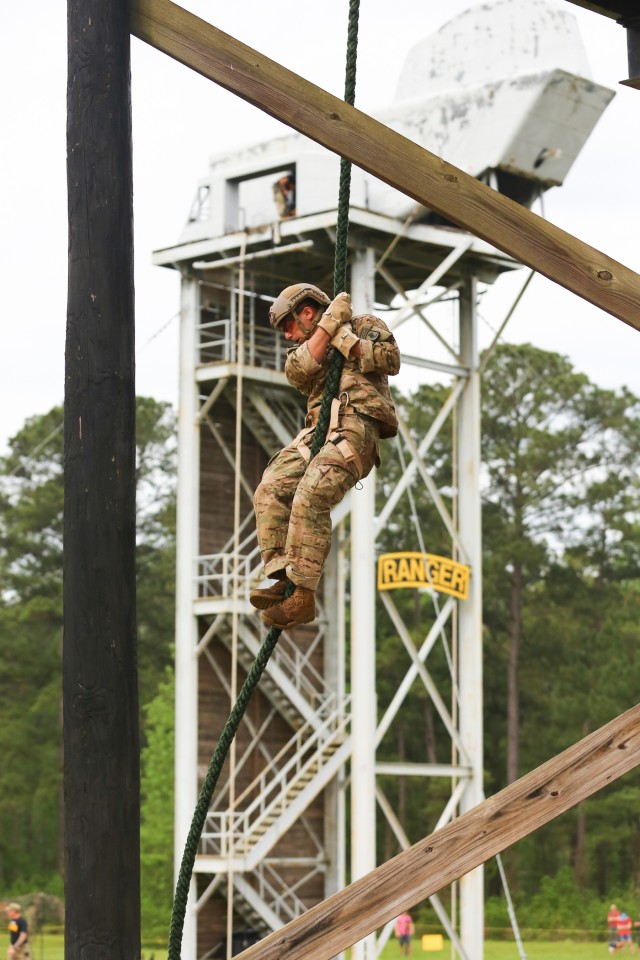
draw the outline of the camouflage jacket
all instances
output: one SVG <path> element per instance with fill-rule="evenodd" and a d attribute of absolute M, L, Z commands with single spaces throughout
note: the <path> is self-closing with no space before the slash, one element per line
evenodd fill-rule
<path fill-rule="evenodd" d="M 400 368 L 400 355 L 398 347 L 386 324 L 380 318 L 367 314 L 354 316 L 350 324 L 361 342 L 361 358 L 350 357 L 345 359 L 340 384 L 340 392 L 347 391 L 351 405 L 359 413 L 379 421 L 381 437 L 391 437 L 397 433 L 398 422 L 388 383 L 388 376 L 396 375 Z M 320 364 L 312 357 L 306 341 L 288 351 L 285 367 L 285 373 L 289 382 L 308 399 L 307 409 L 309 413 L 321 404 L 328 372 L 335 349 L 329 346 L 324 359 Z"/>

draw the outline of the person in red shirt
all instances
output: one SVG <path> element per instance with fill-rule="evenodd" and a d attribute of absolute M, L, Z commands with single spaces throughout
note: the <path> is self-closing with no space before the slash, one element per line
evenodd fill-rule
<path fill-rule="evenodd" d="M 414 924 L 411 916 L 406 912 L 396 918 L 395 925 L 395 933 L 399 942 L 401 955 L 408 956 L 411 952 L 411 938 L 414 932 Z"/>
<path fill-rule="evenodd" d="M 618 921 L 620 913 L 616 905 L 612 903 L 609 910 L 607 918 L 608 926 L 610 935 L 615 939 L 617 939 L 618 925 Z"/>
<path fill-rule="evenodd" d="M 630 917 L 623 911 L 619 916 L 617 927 L 619 944 L 618 947 L 620 949 L 626 946 L 630 949 L 632 948 L 632 922 Z"/>

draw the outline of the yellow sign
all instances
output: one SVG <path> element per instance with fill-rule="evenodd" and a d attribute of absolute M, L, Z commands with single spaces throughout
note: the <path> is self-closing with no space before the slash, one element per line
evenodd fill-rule
<path fill-rule="evenodd" d="M 442 934 L 434 934 L 430 935 L 426 934 L 421 937 L 421 944 L 423 952 L 430 952 L 443 950 L 444 946 L 444 939 Z"/>
<path fill-rule="evenodd" d="M 403 588 L 431 588 L 437 591 L 448 594 L 460 599 L 466 599 L 468 594 L 470 571 L 469 566 L 438 555 L 415 552 L 398 552 L 379 555 L 377 586 L 380 591 Z"/>

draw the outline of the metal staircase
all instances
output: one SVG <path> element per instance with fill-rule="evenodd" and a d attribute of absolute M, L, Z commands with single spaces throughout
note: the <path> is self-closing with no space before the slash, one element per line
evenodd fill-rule
<path fill-rule="evenodd" d="M 212 810 L 208 813 L 200 844 L 200 856 L 206 858 L 208 871 L 212 873 L 226 871 L 230 850 L 238 871 L 252 871 L 336 774 L 350 753 L 350 717 L 347 700 L 340 710 L 332 697 L 333 703 L 324 703 L 312 721 L 305 722 L 267 767 L 238 797 L 233 810 Z"/>
<path fill-rule="evenodd" d="M 289 720 L 293 729 L 299 729 L 305 721 L 315 726 L 323 719 L 330 707 L 323 679 L 285 630 L 280 638 L 261 681 L 261 689 L 279 712 Z M 256 658 L 263 641 L 260 620 L 251 621 L 247 619 L 240 622 L 238 632 L 238 660 L 248 672 Z M 230 646 L 230 634 L 226 632 L 222 638 L 225 645 Z"/>
<path fill-rule="evenodd" d="M 334 850 L 334 822 L 338 815 L 336 778 L 350 755 L 350 708 L 341 691 L 342 681 L 336 670 L 338 642 L 334 628 L 327 634 L 329 623 L 320 599 L 316 622 L 281 634 L 260 681 L 259 723 L 247 722 L 248 747 L 214 797 L 208 813 L 193 871 L 198 877 L 200 924 L 204 930 L 204 917 L 212 917 L 220 949 L 224 937 L 218 900 L 233 900 L 234 925 L 264 934 L 303 914 L 327 888 L 335 888 L 340 861 Z M 242 513 L 247 509 L 246 497 L 259 481 L 259 468 L 303 428 L 306 409 L 304 398 L 289 386 L 283 373 L 287 346 L 256 313 L 254 301 L 245 297 L 242 347 L 237 336 L 238 301 L 225 302 L 209 286 L 205 305 L 200 290 L 196 343 L 197 417 L 208 443 L 201 473 L 211 484 L 227 483 L 227 471 L 235 469 L 232 437 L 237 405 L 241 403 L 242 443 L 252 454 L 241 457 Z M 227 663 L 234 663 L 240 673 L 249 673 L 264 642 L 264 625 L 249 601 L 250 590 L 263 579 L 252 509 L 243 516 L 237 533 L 231 535 L 223 517 L 224 535 L 208 517 L 221 514 L 214 510 L 197 521 L 206 533 L 199 541 L 217 552 L 197 556 L 191 582 L 192 614 L 200 622 L 194 632 L 197 655 L 212 668 L 213 676 L 225 687 Z M 246 786 L 254 750 L 267 768 Z"/>
<path fill-rule="evenodd" d="M 317 633 L 303 648 L 284 630 L 260 682 L 262 692 L 295 733 L 262 773 L 238 797 L 232 810 L 210 810 L 202 836 L 196 868 L 222 879 L 233 861 L 234 909 L 253 930 L 275 929 L 307 909 L 295 891 L 265 858 L 342 768 L 351 751 L 349 703 L 343 700 L 341 706 L 313 663 L 312 653 L 323 632 L 322 609 L 316 626 L 300 628 Z M 199 558 L 197 594 L 203 599 L 215 597 L 222 605 L 214 635 L 230 651 L 232 643 L 231 616 L 233 604 L 233 554 L 231 541 L 218 554 Z M 240 573 L 236 578 L 237 596 L 248 601 L 249 588 L 260 580 L 260 559 L 250 515 L 241 524 Z M 264 640 L 261 621 L 254 616 L 238 619 L 236 653 L 240 666 L 249 671 Z M 323 868 L 316 859 L 311 869 L 316 872 Z"/>
<path fill-rule="evenodd" d="M 267 860 L 259 864 L 249 880 L 242 874 L 233 874 L 233 888 L 240 896 L 234 898 L 234 908 L 249 930 L 256 932 L 262 937 L 304 913 L 308 907 Z M 226 895 L 228 888 L 227 874 L 220 874 L 217 888 Z M 317 862 L 311 866 L 312 871 L 322 870 L 322 864 Z"/>
<path fill-rule="evenodd" d="M 268 455 L 272 456 L 281 448 L 288 445 L 296 434 L 303 428 L 305 412 L 301 403 L 297 402 L 290 388 L 267 387 L 262 383 L 252 382 L 249 374 L 245 381 L 242 414 L 243 423 Z M 234 391 L 227 391 L 224 396 L 235 410 L 236 399 Z"/>

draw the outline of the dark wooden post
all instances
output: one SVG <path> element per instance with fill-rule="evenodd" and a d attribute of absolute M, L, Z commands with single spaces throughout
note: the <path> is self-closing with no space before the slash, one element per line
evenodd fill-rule
<path fill-rule="evenodd" d="M 63 691 L 64 737 L 66 960 L 140 957 L 139 832 L 139 751 L 135 598 L 135 416 L 130 44 L 127 0 L 68 0 L 67 162 L 69 227 L 69 274 L 66 354 Z"/>

